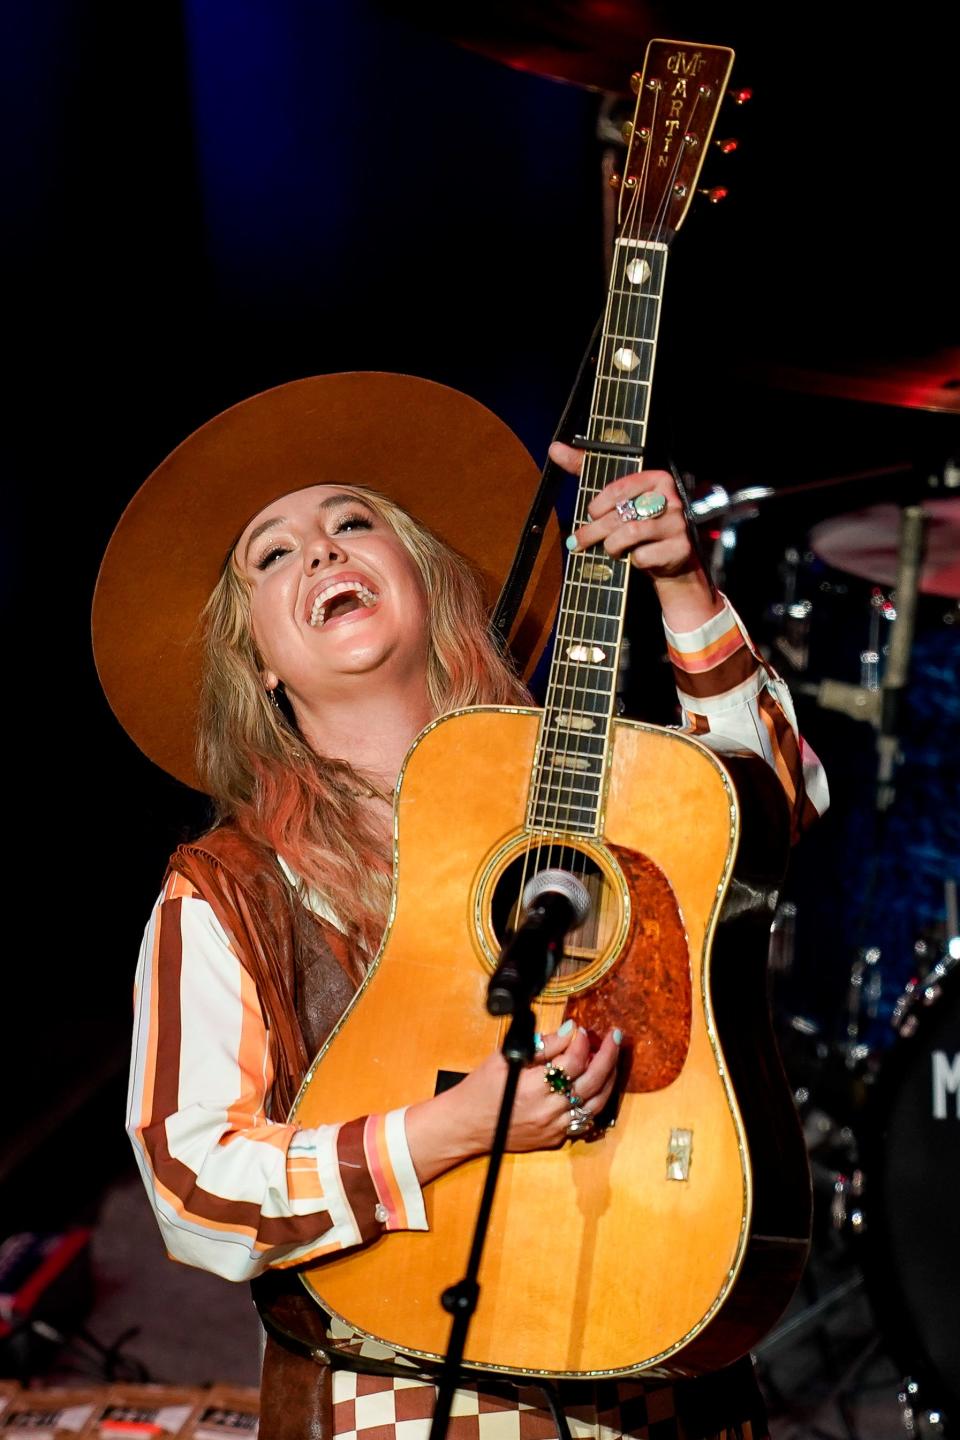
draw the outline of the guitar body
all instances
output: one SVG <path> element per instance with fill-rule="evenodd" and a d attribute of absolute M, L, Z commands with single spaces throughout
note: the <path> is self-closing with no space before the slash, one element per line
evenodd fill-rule
<path fill-rule="evenodd" d="M 741 1106 L 718 1034 L 711 991 L 711 945 L 734 870 L 740 811 L 729 772 L 707 749 L 681 733 L 617 720 L 604 779 L 601 839 L 570 838 L 599 878 L 601 919 L 574 975 L 551 982 L 540 1010 L 540 1029 L 551 1030 L 567 1015 L 597 1032 L 618 1023 L 627 1034 L 617 1123 L 606 1135 L 504 1160 L 465 1359 L 473 1367 L 566 1376 L 627 1373 L 690 1374 L 732 1361 L 760 1337 L 789 1298 L 806 1254 L 805 1156 L 766 1022 L 763 965 L 729 953 L 731 996 L 718 1007 L 730 1015 L 734 1069 L 748 1101 Z M 542 717 L 538 711 L 481 708 L 448 715 L 424 732 L 407 757 L 396 801 L 394 913 L 381 950 L 358 996 L 313 1064 L 293 1111 L 297 1124 L 310 1126 L 392 1109 L 432 1095 L 444 1077 L 470 1071 L 500 1043 L 502 1022 L 487 1015 L 484 998 L 497 942 L 492 919 L 500 883 L 531 840 L 524 821 Z M 441 1176 L 425 1190 L 429 1232 L 394 1233 L 307 1271 L 304 1282 L 325 1309 L 388 1345 L 425 1358 L 443 1355 L 450 1325 L 438 1295 L 465 1270 L 486 1162 L 476 1159 Z M 764 1236 L 756 1232 L 757 1194 L 750 1153 L 750 1111 L 755 1112 L 761 1148 L 775 1158 L 776 1175 L 759 1187 Z M 751 1006 L 738 993 L 747 977 L 760 993 Z M 757 911 L 755 884 L 739 915 Z M 755 931 L 765 939 L 770 911 Z"/>

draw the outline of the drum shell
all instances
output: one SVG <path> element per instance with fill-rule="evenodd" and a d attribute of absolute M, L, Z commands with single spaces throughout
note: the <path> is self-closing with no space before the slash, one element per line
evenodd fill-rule
<path fill-rule="evenodd" d="M 890 1352 L 903 1373 L 919 1382 L 919 1405 L 942 1411 L 950 1435 L 960 1434 L 960 1091 L 960 965 L 955 964 L 944 978 L 918 988 L 905 1028 L 914 1032 L 901 1038 L 882 1058 L 874 1090 L 865 1112 L 861 1149 L 866 1180 L 863 1204 L 862 1258 L 869 1294 Z"/>

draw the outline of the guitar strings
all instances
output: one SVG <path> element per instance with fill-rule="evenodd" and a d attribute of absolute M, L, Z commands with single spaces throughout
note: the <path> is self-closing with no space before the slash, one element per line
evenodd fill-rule
<path fill-rule="evenodd" d="M 557 644 L 579 638 L 568 632 L 582 628 L 599 630 L 599 625 L 577 626 L 578 618 L 605 616 L 615 622 L 618 633 L 607 673 L 609 686 L 605 733 L 602 737 L 572 727 L 572 712 L 568 714 L 556 789 L 561 796 L 563 775 L 595 774 L 597 806 L 601 797 L 615 701 L 627 576 L 624 561 L 610 557 L 609 562 L 615 584 L 603 584 L 595 572 L 596 560 L 585 554 L 572 557 L 570 566 L 580 573 L 570 586 L 572 603 L 562 612 Z M 630 300 L 626 282 L 627 252 L 620 243 L 615 243 L 603 330 L 603 343 L 591 404 L 591 420 L 595 431 L 600 428 L 601 411 L 609 421 L 630 412 L 632 423 L 634 408 L 624 404 L 625 397 L 637 396 L 625 378 L 616 377 L 612 360 L 618 341 L 628 339 Z M 589 522 L 589 503 L 620 467 L 616 460 L 586 451 L 576 505 L 575 525 Z M 635 221 L 646 195 L 651 149 L 649 144 L 643 147 L 640 179 L 631 196 L 618 241 L 638 237 Z M 567 663 L 557 667 L 569 699 L 578 691 L 584 696 L 584 671 L 588 661 L 578 658 L 571 667 L 568 651 Z M 587 861 L 583 851 L 571 845 L 569 868 L 585 882 Z M 614 616 L 606 600 L 620 590 L 620 611 Z M 597 713 L 597 699 L 585 700 L 580 704 L 587 715 Z M 604 739 L 600 756 L 594 755 L 595 745 L 587 743 L 587 737 Z M 659 90 L 653 92 L 654 111 L 649 129 L 655 131 Z M 559 865 L 565 867 L 567 842 L 559 840 Z M 553 817 L 556 829 L 562 828 L 558 802 Z M 565 798 L 575 804 L 572 779 Z M 578 769 L 577 760 L 586 762 L 587 772 Z M 600 760 L 599 774 L 590 762 Z M 555 862 L 551 843 L 548 860 Z M 598 671 L 586 669 L 587 679 Z M 571 830 L 569 822 L 562 829 Z"/>
<path fill-rule="evenodd" d="M 594 775 L 589 760 L 601 759 L 596 800 L 598 807 L 612 742 L 615 700 L 630 561 L 609 556 L 618 587 L 596 580 L 591 551 L 569 554 L 564 589 L 571 601 L 560 608 L 555 658 L 550 673 L 531 800 L 532 820 L 539 809 L 542 822 L 529 828 L 517 901 L 518 916 L 533 851 L 538 850 L 533 874 L 556 866 L 577 875 L 585 884 L 588 856 L 574 842 L 569 814 L 589 807 L 574 800 L 582 792 L 572 784 L 579 774 Z M 661 84 L 653 87 L 653 111 L 639 177 L 614 249 L 599 363 L 590 408 L 590 422 L 599 430 L 601 386 L 605 386 L 604 407 L 629 426 L 628 433 L 639 428 L 640 449 L 645 445 L 655 356 L 655 336 L 649 340 L 654 349 L 646 381 L 634 388 L 627 375 L 604 374 L 607 352 L 612 360 L 617 336 L 629 340 L 626 329 L 642 332 L 649 328 L 650 308 L 662 303 L 662 282 L 657 294 L 630 296 L 625 283 L 629 252 L 617 242 L 641 238 L 637 216 L 645 209 Z M 596 673 L 594 667 L 579 656 L 571 662 L 570 649 L 584 641 L 564 630 L 577 629 L 576 620 L 587 613 L 616 621 L 618 633 L 610 669 L 606 738 L 599 758 L 585 740 L 603 738 L 573 726 L 573 709 L 565 709 L 566 726 L 559 724 L 558 691 L 566 691 L 571 702 L 577 691 L 585 697 L 584 674 Z M 588 504 L 623 465 L 629 474 L 632 461 L 591 453 L 586 449 L 575 506 L 575 528 L 589 521 Z M 634 252 L 662 242 L 684 147 L 680 142 L 645 245 L 630 247 Z M 665 277 L 666 251 L 650 250 L 651 281 Z M 601 597 L 609 595 L 622 588 L 620 613 L 615 616 L 600 608 Z M 684 128 L 689 129 L 702 96 L 699 88 Z M 624 324 L 634 300 L 637 308 L 633 324 Z M 554 770 L 556 777 L 544 785 L 545 768 Z M 588 771 L 578 770 L 577 760 L 587 761 Z M 582 713 L 594 716 L 593 700 Z M 569 819 L 561 821 L 560 809 L 566 810 Z M 553 756 L 553 766 L 546 767 L 547 755 Z M 564 864 L 566 850 L 571 852 L 570 863 Z M 636 124 L 641 119 L 638 102 Z"/>
<path fill-rule="evenodd" d="M 573 827 L 569 819 L 561 821 L 560 809 L 586 809 L 574 797 L 574 792 L 581 793 L 570 781 L 565 791 L 563 779 L 585 773 L 576 767 L 576 759 L 586 760 L 590 774 L 589 760 L 598 758 L 604 762 L 610 738 L 609 724 L 615 700 L 619 635 L 609 673 L 609 702 L 607 732 L 602 754 L 597 758 L 585 743 L 585 734 L 571 726 L 572 713 L 566 713 L 566 735 L 553 739 L 547 734 L 542 742 L 535 805 L 541 802 L 544 826 L 539 836 L 531 836 L 525 861 L 521 894 L 526 881 L 527 867 L 535 840 L 546 841 L 548 813 L 551 807 L 551 792 L 555 791 L 550 842 L 547 852 L 547 869 L 558 860 L 561 868 L 569 868 L 576 874 L 579 859 L 581 879 L 585 879 L 587 862 L 584 852 L 557 834 L 558 830 L 570 832 Z M 552 667 L 545 717 L 558 730 L 559 711 L 556 702 L 558 688 L 567 691 L 569 699 L 578 689 L 583 693 L 584 662 L 580 658 L 570 663 L 569 643 L 578 639 L 568 631 L 578 628 L 575 620 L 588 608 L 593 615 L 606 614 L 617 623 L 618 631 L 622 630 L 623 593 L 620 614 L 614 617 L 600 607 L 601 596 L 608 596 L 618 588 L 625 592 L 626 576 L 622 573 L 628 563 L 611 557 L 610 563 L 620 584 L 615 587 L 603 586 L 593 580 L 593 564 L 585 553 L 569 557 L 568 572 L 576 568 L 579 572 L 578 579 L 568 573 L 567 591 L 573 601 L 561 610 L 557 645 L 569 644 L 567 656 Z M 617 272 L 626 266 L 626 251 L 615 249 L 603 335 L 607 354 L 612 355 L 616 338 L 624 329 L 624 312 L 629 310 L 628 293 Z M 575 525 L 589 521 L 587 506 L 618 464 L 612 458 L 591 454 L 585 454 L 576 508 Z M 601 362 L 595 382 L 591 418 L 597 414 L 601 385 L 606 387 L 607 409 L 612 408 L 616 416 L 629 408 L 624 405 L 624 381 L 616 379 L 604 365 L 605 354 L 601 351 Z M 642 181 L 634 191 L 620 238 L 633 238 L 637 233 L 633 227 L 640 194 L 645 196 L 650 161 L 651 145 L 643 147 Z M 555 778 L 544 788 L 543 775 L 547 745 L 554 760 Z M 654 91 L 654 113 L 650 130 L 655 130 L 659 86 Z M 604 767 L 601 763 L 596 799 L 601 797 Z M 596 714 L 595 701 L 586 703 L 585 714 Z M 654 239 L 659 238 L 660 220 L 654 219 Z M 544 868 L 539 858 L 544 853 L 541 842 L 536 870 Z M 565 852 L 571 850 L 571 864 L 564 866 Z M 636 411 L 632 405 L 629 409 L 632 422 Z M 587 575 L 586 587 L 581 576 Z M 611 392 L 614 404 L 609 405 Z"/>

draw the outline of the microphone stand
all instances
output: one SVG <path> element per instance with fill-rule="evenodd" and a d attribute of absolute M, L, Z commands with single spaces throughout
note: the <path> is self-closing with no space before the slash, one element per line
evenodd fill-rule
<path fill-rule="evenodd" d="M 444 1291 L 441 1300 L 444 1309 L 453 1316 L 448 1345 L 438 1382 L 436 1403 L 428 1440 L 444 1440 L 456 1387 L 461 1375 L 461 1367 L 469 1326 L 479 1298 L 478 1277 L 498 1178 L 504 1154 L 520 1072 L 534 1056 L 534 1016 L 530 1003 L 516 1005 L 502 1048 L 508 1068 L 465 1275 L 462 1279 Z M 552 1390 L 545 1382 L 541 1384 L 562 1440 L 570 1440 L 569 1426 Z"/>

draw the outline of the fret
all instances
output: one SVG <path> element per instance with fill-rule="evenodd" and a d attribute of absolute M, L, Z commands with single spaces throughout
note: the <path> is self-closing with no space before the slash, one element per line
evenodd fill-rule
<path fill-rule="evenodd" d="M 624 298 L 628 301 L 634 301 L 638 299 L 651 299 L 659 302 L 662 298 L 662 291 L 653 291 L 643 286 L 633 286 L 628 283 L 627 288 L 621 288 L 615 285 L 610 288 L 610 295 Z"/>
<path fill-rule="evenodd" d="M 561 801 L 551 801 L 548 803 L 538 803 L 535 809 L 549 809 L 555 811 L 563 810 L 589 812 L 590 807 L 573 802 L 569 804 Z"/>
<path fill-rule="evenodd" d="M 576 616 L 569 617 L 573 623 L 573 628 L 569 630 L 565 628 L 558 631 L 557 641 L 566 650 L 572 645 L 583 644 L 599 648 L 615 649 L 618 640 L 620 614 L 614 615 L 586 617 L 579 610 Z M 568 663 L 576 663 L 565 653 L 563 657 Z"/>
<path fill-rule="evenodd" d="M 651 387 L 649 382 L 627 380 L 598 374 L 592 409 L 592 413 L 605 415 L 608 424 L 645 425 L 647 406 Z M 597 457 L 616 461 L 619 457 Z"/>
<path fill-rule="evenodd" d="M 622 599 L 622 591 L 614 588 L 599 591 L 598 583 L 585 580 L 581 582 L 571 581 L 571 585 L 584 590 L 596 592 L 586 597 L 601 603 L 608 601 L 611 608 L 606 610 L 596 610 L 572 604 L 560 617 L 559 625 L 564 625 L 568 619 L 572 621 L 596 619 L 605 622 L 619 619 L 619 610 Z"/>
<path fill-rule="evenodd" d="M 597 800 L 603 779 L 602 774 L 596 777 L 598 783 L 597 787 L 563 786 L 556 781 L 546 781 L 539 786 L 538 793 L 538 798 L 543 802 L 550 791 L 556 791 L 559 795 L 576 796 L 580 795 L 585 796 L 592 800 Z"/>
<path fill-rule="evenodd" d="M 655 349 L 657 323 L 659 312 L 659 302 L 655 297 L 637 296 L 611 308 L 608 325 L 603 338 L 604 345 L 611 341 L 613 350 L 621 345 L 636 346 L 649 352 Z"/>
<path fill-rule="evenodd" d="M 560 655 L 559 664 L 568 670 L 572 668 L 586 671 L 591 678 L 615 672 L 617 668 L 617 661 L 596 661 L 574 658 L 564 653 Z"/>
<path fill-rule="evenodd" d="M 551 743 L 555 745 L 569 738 L 571 751 L 578 754 L 588 754 L 592 756 L 602 756 L 606 743 L 605 735 L 588 731 L 576 730 L 570 730 L 562 726 L 558 727 L 554 725 L 551 731 Z M 588 747 L 585 751 L 582 747 Z"/>
<path fill-rule="evenodd" d="M 609 425 L 614 425 L 626 428 L 636 428 L 641 430 L 645 429 L 645 422 L 638 419 L 629 419 L 622 416 L 614 415 L 599 412 L 591 415 L 591 425 L 595 425 L 605 421 Z M 588 438 L 605 438 L 601 435 L 591 436 L 588 429 Z M 596 458 L 620 458 L 618 457 L 603 457 L 599 456 Z M 640 443 L 642 444 L 642 437 Z"/>
<path fill-rule="evenodd" d="M 586 685 L 582 685 L 567 681 L 557 681 L 554 686 L 554 692 L 566 690 L 580 696 L 598 695 L 608 700 L 611 696 L 613 688 L 603 689 Z"/>
<path fill-rule="evenodd" d="M 583 820 L 575 820 L 571 818 L 563 821 L 562 827 L 564 832 L 573 835 L 580 835 L 594 837 L 598 834 L 597 821 Z M 558 831 L 561 827 L 560 817 L 550 816 L 541 817 L 533 816 L 529 821 L 530 828 L 545 831 Z M 554 843 L 561 846 L 563 841 L 558 838 Z"/>
<path fill-rule="evenodd" d="M 595 819 L 596 803 L 600 796 L 594 795 L 587 801 L 578 801 L 572 798 L 565 801 L 557 798 L 539 799 L 534 806 L 534 811 L 554 811 L 557 815 L 560 810 L 579 815 L 581 819 L 586 819 L 588 815 Z"/>
<path fill-rule="evenodd" d="M 635 399 L 639 397 L 640 392 L 646 392 L 651 387 L 651 381 L 647 379 L 634 377 L 632 372 L 601 366 L 598 370 L 598 381 L 600 385 L 627 387 L 623 392 L 625 396 Z M 633 396 L 630 392 L 637 392 Z"/>

